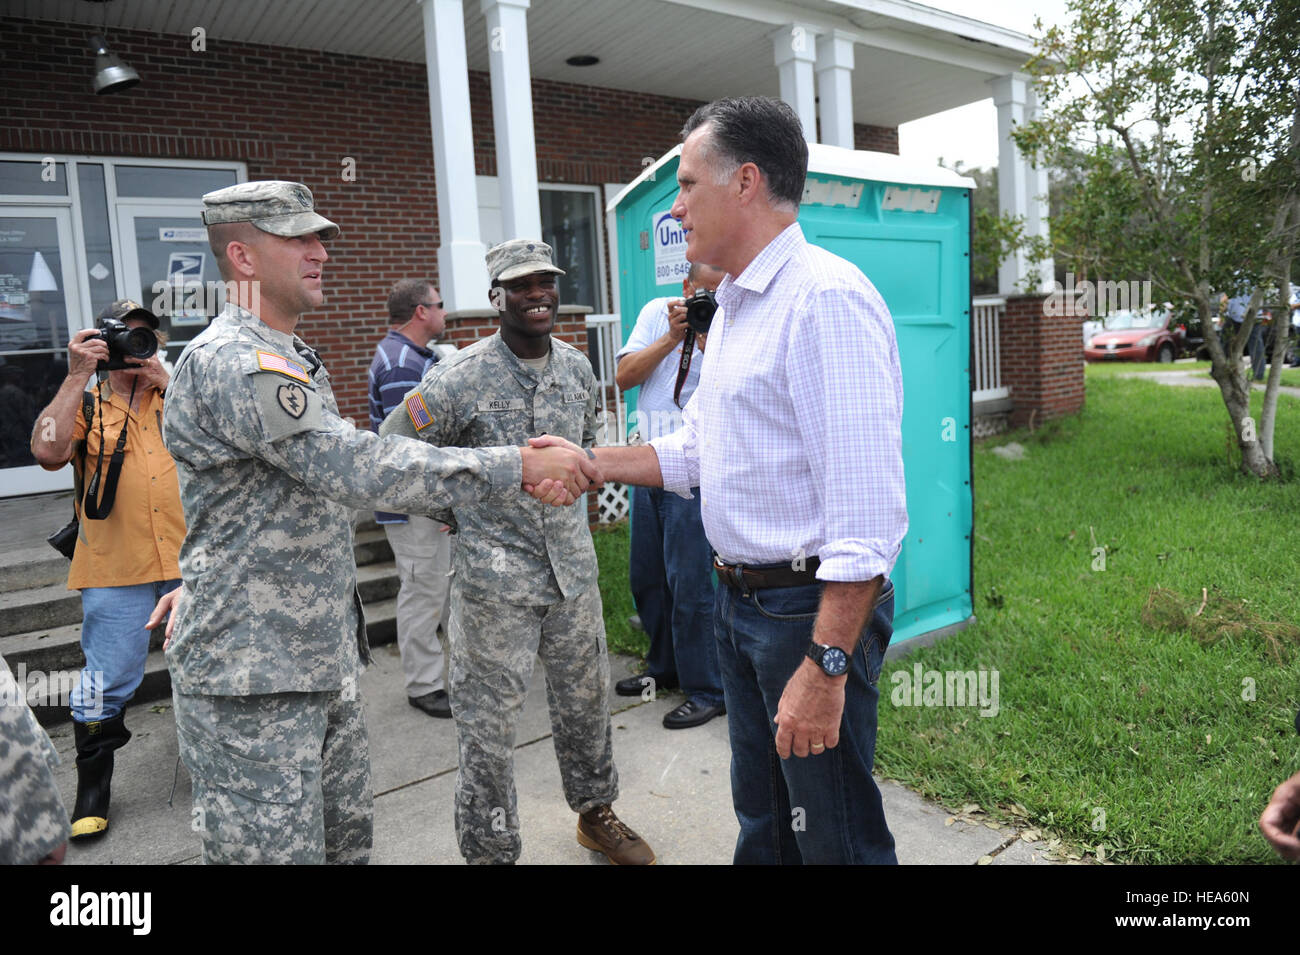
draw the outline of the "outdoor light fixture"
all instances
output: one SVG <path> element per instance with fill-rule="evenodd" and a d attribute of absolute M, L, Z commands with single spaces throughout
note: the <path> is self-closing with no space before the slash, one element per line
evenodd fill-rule
<path fill-rule="evenodd" d="M 599 58 L 593 55 L 575 55 L 566 59 L 565 64 L 576 67 L 582 67 L 593 66 L 600 62 Z"/>
<path fill-rule="evenodd" d="M 140 82 L 140 78 L 134 69 L 124 64 L 116 54 L 110 52 L 105 37 L 95 34 L 91 39 L 91 46 L 96 56 L 95 64 L 94 91 L 97 95 L 101 95 L 118 92 L 131 88 Z"/>

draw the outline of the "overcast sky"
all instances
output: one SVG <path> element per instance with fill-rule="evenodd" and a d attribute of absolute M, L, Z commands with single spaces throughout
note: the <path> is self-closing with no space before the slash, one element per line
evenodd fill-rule
<path fill-rule="evenodd" d="M 900 155 L 926 165 L 934 165 L 941 157 L 949 167 L 960 160 L 968 167 L 991 167 L 997 165 L 998 149 L 995 108 L 991 98 L 899 126 Z M 1034 37 L 1035 16 L 1041 17 L 1046 25 L 1066 22 L 1065 0 L 922 0 L 926 5 L 1015 30 Z"/>

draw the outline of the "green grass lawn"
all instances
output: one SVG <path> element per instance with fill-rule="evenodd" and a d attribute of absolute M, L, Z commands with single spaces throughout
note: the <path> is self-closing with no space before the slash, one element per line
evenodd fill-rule
<path fill-rule="evenodd" d="M 643 631 L 632 629 L 627 620 L 636 612 L 628 584 L 628 560 L 630 537 L 629 522 L 624 520 L 611 525 L 603 525 L 592 532 L 599 566 L 599 580 L 609 651 L 615 653 L 622 653 L 642 657 L 649 649 L 648 637 Z"/>
<path fill-rule="evenodd" d="M 1293 724 L 1300 698 L 1300 652 L 1290 648 L 1279 665 L 1252 620 L 1300 622 L 1300 491 L 1295 484 L 1261 484 L 1238 473 L 1222 401 L 1215 389 L 1176 388 L 1116 376 L 1151 365 L 1089 365 L 1086 409 L 1076 417 L 994 439 L 975 448 L 975 608 L 979 623 L 937 644 L 888 663 L 882 676 L 877 771 L 954 808 L 975 802 L 992 815 L 1033 825 L 1076 854 L 1133 863 L 1277 862 L 1255 825 L 1275 785 L 1300 769 L 1300 747 Z M 893 673 L 911 673 L 915 664 L 931 670 L 998 670 L 998 715 L 981 718 L 977 708 L 895 706 Z M 1228 613 L 1247 622 L 1240 632 L 1207 646 L 1189 632 L 1168 632 L 1142 623 L 1142 610 L 1152 589 L 1176 590 L 1190 614 L 1207 588 L 1211 614 L 1227 600 L 1246 601 Z M 610 649 L 644 654 L 646 636 L 627 627 L 627 525 L 595 534 Z M 1300 460 L 1300 400 L 1282 398 L 1275 437 L 1281 460 Z M 1005 461 L 990 448 L 1015 440 L 1028 448 L 1023 461 Z M 1093 547 L 1104 548 L 1104 571 L 1098 560 Z M 1257 417 L 1262 394 L 1253 395 Z"/>
<path fill-rule="evenodd" d="M 1228 462 L 1226 414 L 1216 390 L 1177 388 L 1117 378 L 1110 366 L 1089 366 L 1086 409 L 1079 415 L 1028 433 L 1002 436 L 974 451 L 976 626 L 887 666 L 882 677 L 877 769 L 951 806 L 975 802 L 991 812 L 1027 811 L 1029 820 L 1080 849 L 1104 846 L 1104 857 L 1126 862 L 1177 863 L 1270 862 L 1277 858 L 1258 834 L 1256 820 L 1276 784 L 1300 769 L 1300 749 L 1293 723 L 1300 700 L 1300 655 L 1291 647 L 1282 665 L 1273 658 L 1251 616 L 1264 621 L 1300 622 L 1300 549 L 1296 545 L 1300 500 L 1295 484 L 1261 484 L 1236 472 L 1236 452 Z M 939 670 L 997 669 L 1000 712 L 983 719 L 976 710 L 893 706 L 891 674 L 916 665 Z M 1246 601 L 1243 632 L 1206 646 L 1189 633 L 1156 630 L 1142 623 L 1142 605 L 1157 586 L 1178 592 L 1190 614 L 1207 587 L 1213 609 L 1226 599 Z M 1300 453 L 1300 402 L 1284 397 L 1277 426 L 1278 456 L 1294 461 Z M 991 446 L 1013 440 L 1026 445 L 1026 458 L 1009 462 L 991 453 Z"/>
<path fill-rule="evenodd" d="M 1208 371 L 1212 364 L 1208 361 L 1192 361 L 1183 360 L 1167 364 L 1124 361 L 1092 362 L 1086 363 L 1086 373 L 1088 378 L 1121 376 L 1135 372 L 1166 371 Z"/>

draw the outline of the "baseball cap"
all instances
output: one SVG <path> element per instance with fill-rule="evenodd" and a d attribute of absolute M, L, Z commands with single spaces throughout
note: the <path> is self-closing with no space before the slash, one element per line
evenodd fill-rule
<path fill-rule="evenodd" d="M 160 324 L 159 319 L 153 312 L 131 299 L 119 299 L 104 308 L 96 317 L 97 324 L 102 322 L 106 319 L 113 319 L 124 322 L 129 318 L 138 318 L 147 321 L 152 329 L 157 330 Z"/>

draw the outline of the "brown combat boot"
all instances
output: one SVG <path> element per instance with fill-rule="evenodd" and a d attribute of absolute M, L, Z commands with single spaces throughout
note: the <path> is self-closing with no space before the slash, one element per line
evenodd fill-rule
<path fill-rule="evenodd" d="M 602 805 L 580 815 L 577 827 L 577 839 L 580 845 L 606 855 L 614 865 L 654 865 L 657 859 L 650 846 L 616 816 L 610 805 Z"/>

